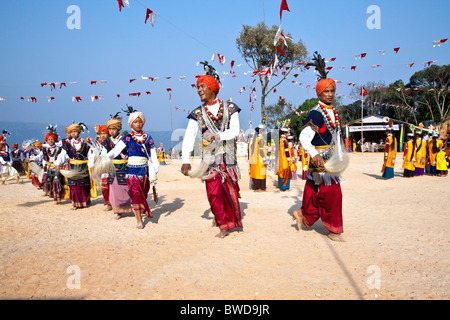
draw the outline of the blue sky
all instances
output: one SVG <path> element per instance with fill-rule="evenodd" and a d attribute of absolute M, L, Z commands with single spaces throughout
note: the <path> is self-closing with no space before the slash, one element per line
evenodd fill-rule
<path fill-rule="evenodd" d="M 220 65 L 217 60 L 211 64 L 221 73 L 230 71 L 230 61 L 236 61 L 236 79 L 225 75 L 220 97 L 224 99 L 230 98 L 242 108 L 241 127 L 246 130 L 251 116 L 254 124 L 260 123 L 259 96 L 254 113 L 250 112 L 249 91 L 239 94 L 240 87 L 251 87 L 253 78 L 243 73 L 250 70 L 240 56 L 235 43 L 243 24 L 254 25 L 263 20 L 270 26 L 280 24 L 279 11 L 281 0 L 211 1 L 171 1 L 129 0 L 130 8 L 125 7 L 119 12 L 117 0 L 47 0 L 43 1 L 24 0 L 20 1 L 3 1 L 0 13 L 0 38 L 2 42 L 0 53 L 0 93 L 6 100 L 0 101 L 1 121 L 41 122 L 55 124 L 62 128 L 75 121 L 101 125 L 127 104 L 146 113 L 147 119 L 146 131 L 170 130 L 170 106 L 167 88 L 172 88 L 173 128 L 183 128 L 187 125 L 186 114 L 174 108 L 192 110 L 200 104 L 196 91 L 191 87 L 196 75 L 204 71 L 195 62 L 209 60 L 215 51 L 226 57 L 225 66 Z M 450 37 L 450 23 L 447 16 L 450 6 L 449 0 L 418 1 L 414 0 L 340 0 L 315 2 L 299 0 L 287 0 L 291 12 L 284 11 L 282 24 L 284 31 L 291 34 L 296 42 L 301 38 L 311 55 L 316 49 L 326 58 L 337 58 L 328 65 L 334 67 L 329 76 L 343 82 L 338 87 L 338 93 L 349 95 L 352 88 L 347 83 L 383 82 L 387 84 L 399 79 L 407 83 L 413 73 L 422 69 L 425 61 L 437 60 L 438 65 L 450 64 L 450 41 L 433 49 L 432 41 Z M 271 94 L 266 104 L 275 103 L 279 94 L 295 106 L 314 96 L 314 90 L 292 84 L 291 79 L 314 86 L 315 74 L 311 71 L 300 72 L 298 79 L 292 77 L 279 87 L 276 94 Z M 79 6 L 81 13 L 81 30 L 67 29 L 67 20 L 71 15 L 66 12 L 70 4 Z M 381 13 L 381 29 L 371 30 L 365 25 L 370 16 L 366 9 L 371 5 L 378 5 Z M 41 82 L 73 82 L 79 83 L 51 91 L 48 86 L 41 88 Z M 154 27 L 144 23 L 146 7 L 158 14 Z M 23 101 L 19 97 L 37 97 L 38 103 Z M 91 80 L 108 80 L 107 84 L 90 85 Z M 158 81 L 141 80 L 141 76 L 161 77 Z M 104 96 L 103 100 L 91 102 L 91 95 Z M 355 60 L 354 54 L 367 53 L 366 58 Z M 80 96 L 84 100 L 80 103 L 72 102 L 72 96 Z M 140 98 L 127 96 L 135 92 L 142 92 Z M 48 96 L 56 97 L 54 101 L 47 103 Z M 387 50 L 385 55 L 378 54 L 378 50 Z M 380 64 L 381 68 L 371 69 L 372 65 Z M 394 51 L 394 47 L 401 47 L 397 55 Z M 356 71 L 349 70 L 352 65 L 357 65 Z M 185 82 L 177 79 L 181 76 L 186 76 Z M 340 71 L 339 66 L 346 66 L 345 71 Z M 260 91 L 258 80 L 254 86 Z M 414 66 L 410 68 L 406 65 L 413 62 Z M 138 78 L 130 84 L 129 79 Z"/>

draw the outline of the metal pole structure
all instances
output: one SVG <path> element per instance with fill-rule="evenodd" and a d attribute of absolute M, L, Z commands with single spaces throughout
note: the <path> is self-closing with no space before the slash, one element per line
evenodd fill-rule
<path fill-rule="evenodd" d="M 170 109 L 171 121 L 171 147 L 173 150 L 173 143 L 172 139 L 173 133 L 173 121 L 172 108 L 171 93 L 169 92 Z"/>
<path fill-rule="evenodd" d="M 265 7 L 264 0 L 263 1 L 263 21 L 265 25 Z"/>
<path fill-rule="evenodd" d="M 362 88 L 361 91 L 362 100 L 361 109 L 361 150 L 362 154 L 364 152 L 363 150 L 364 142 L 363 138 L 364 132 L 363 113 L 364 99 L 364 95 L 362 93 Z"/>

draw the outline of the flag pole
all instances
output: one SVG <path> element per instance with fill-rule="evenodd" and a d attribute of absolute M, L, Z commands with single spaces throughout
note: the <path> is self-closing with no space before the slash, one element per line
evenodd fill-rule
<path fill-rule="evenodd" d="M 171 121 L 171 146 L 173 149 L 173 143 L 172 139 L 173 133 L 173 123 L 172 106 L 171 93 L 169 92 L 170 109 Z"/>
<path fill-rule="evenodd" d="M 263 20 L 265 26 L 265 5 L 264 0 L 263 1 Z"/>
<path fill-rule="evenodd" d="M 364 132 L 363 113 L 364 98 L 363 91 L 362 87 L 361 86 L 361 91 L 360 93 L 362 97 L 361 110 L 361 150 L 362 154 L 364 152 L 363 150 L 364 142 L 363 138 Z"/>

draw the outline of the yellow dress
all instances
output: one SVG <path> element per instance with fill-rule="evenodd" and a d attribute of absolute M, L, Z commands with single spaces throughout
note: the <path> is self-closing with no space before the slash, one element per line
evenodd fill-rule
<path fill-rule="evenodd" d="M 405 146 L 405 149 L 403 163 L 403 169 L 413 171 L 415 170 L 415 160 L 413 154 L 414 156 L 415 151 L 413 145 L 413 141 L 408 141 Z"/>
<path fill-rule="evenodd" d="M 440 150 L 437 155 L 436 160 L 436 170 L 445 171 L 449 170 L 448 169 L 447 162 L 445 158 L 446 154 L 444 147 L 444 144 L 442 140 L 438 140 L 437 143 L 438 150 Z"/>
<path fill-rule="evenodd" d="M 429 162 L 431 166 L 436 166 L 437 151 L 435 154 L 433 151 L 433 139 L 429 139 L 428 150 L 428 156 Z M 437 141 L 437 145 L 438 147 L 439 140 Z M 439 151 L 439 146 L 438 149 Z"/>
<path fill-rule="evenodd" d="M 387 156 L 386 167 L 390 168 L 394 168 L 395 166 L 396 157 L 397 153 L 397 144 L 394 140 L 392 136 L 388 136 L 388 137 L 386 141 Z M 391 145 L 394 144 L 394 148 L 391 148 Z"/>
<path fill-rule="evenodd" d="M 280 140 L 279 149 L 278 170 L 276 174 L 279 178 L 283 180 L 283 186 L 287 186 L 288 180 L 292 179 L 292 174 L 286 154 L 286 149 L 288 148 L 288 144 L 285 137 L 283 135 Z"/>
<path fill-rule="evenodd" d="M 302 146 L 300 146 L 299 151 L 300 151 L 299 153 L 301 157 L 302 166 L 302 170 L 303 172 L 307 172 L 309 168 L 309 156 L 304 150 Z"/>
<path fill-rule="evenodd" d="M 250 177 L 253 179 L 257 179 L 262 180 L 266 179 L 267 168 L 261 155 L 260 149 L 262 148 L 263 154 L 266 158 L 267 153 L 267 149 L 265 141 L 263 138 L 258 136 L 255 143 L 254 147 L 250 151 Z"/>
<path fill-rule="evenodd" d="M 426 142 L 419 138 L 416 141 L 416 145 L 415 156 L 416 162 L 415 167 L 424 169 L 426 164 Z"/>

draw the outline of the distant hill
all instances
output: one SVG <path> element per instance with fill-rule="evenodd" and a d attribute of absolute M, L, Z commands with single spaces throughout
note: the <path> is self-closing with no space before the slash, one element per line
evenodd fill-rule
<path fill-rule="evenodd" d="M 7 138 L 7 142 L 10 146 L 16 143 L 21 147 L 23 141 L 30 139 L 38 140 L 42 142 L 45 136 L 48 132 L 45 128 L 50 124 L 38 123 L 31 123 L 9 122 L 0 121 L 0 133 L 5 129 L 12 134 Z M 168 151 L 171 147 L 171 131 L 155 131 L 153 132 L 149 132 L 155 141 L 155 144 L 158 148 L 162 142 L 164 147 Z M 85 139 L 90 135 L 92 139 L 95 135 L 95 125 L 87 125 L 88 127 L 89 133 L 83 133 L 81 137 Z M 57 127 L 57 132 L 61 139 L 65 137 L 64 131 L 65 127 Z M 174 148 L 179 142 L 179 140 L 173 142 Z M 124 127 L 124 130 L 130 129 Z"/>

